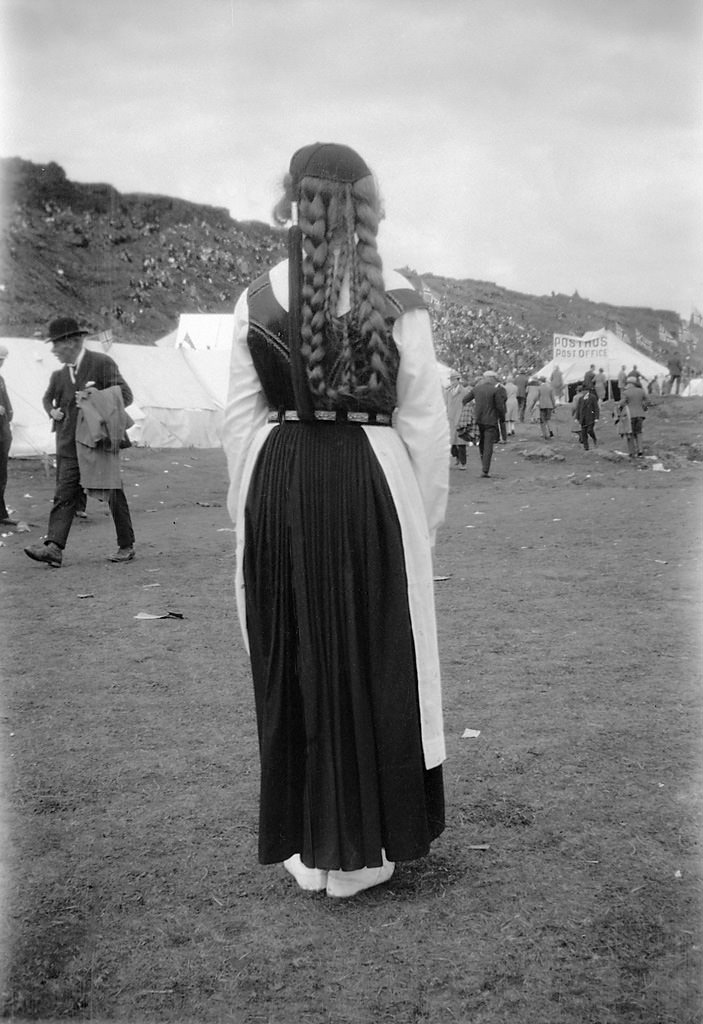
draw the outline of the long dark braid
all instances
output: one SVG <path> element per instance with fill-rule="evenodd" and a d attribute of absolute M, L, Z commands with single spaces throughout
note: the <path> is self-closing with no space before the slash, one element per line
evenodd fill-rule
<path fill-rule="evenodd" d="M 323 398 L 326 392 L 324 371 L 322 364 L 325 355 L 324 340 L 325 321 L 326 267 L 328 253 L 326 205 L 322 194 L 305 188 L 301 197 L 299 211 L 299 222 L 303 235 L 303 259 L 301 353 L 306 364 L 309 383 L 313 393 Z"/>
<path fill-rule="evenodd" d="M 375 205 L 370 199 L 375 195 L 368 187 L 373 184 L 371 179 L 365 178 L 353 184 L 356 214 L 356 265 L 359 291 L 358 298 L 358 319 L 371 371 L 369 382 L 370 389 L 383 391 L 394 385 L 398 358 L 397 350 L 387 329 L 386 318 L 387 304 L 384 287 L 381 258 L 376 245 L 378 226 L 378 216 Z"/>
<path fill-rule="evenodd" d="M 369 176 L 352 185 L 305 177 L 300 183 L 299 222 L 303 235 L 303 259 L 301 349 L 311 391 L 326 405 L 341 405 L 388 409 L 394 406 L 398 354 L 386 322 L 387 303 L 383 286 L 382 263 L 376 245 L 378 222 L 373 179 Z M 344 318 L 337 315 L 339 293 L 348 270 L 351 310 Z"/>

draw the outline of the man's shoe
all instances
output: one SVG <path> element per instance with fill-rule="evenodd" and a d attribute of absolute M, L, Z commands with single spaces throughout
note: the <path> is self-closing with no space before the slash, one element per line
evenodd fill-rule
<path fill-rule="evenodd" d="M 86 519 L 88 518 L 88 514 L 84 511 L 83 510 L 75 511 L 75 515 L 77 518 Z"/>
<path fill-rule="evenodd" d="M 7 517 L 0 519 L 0 525 L 5 526 L 14 526 L 18 525 L 18 521 L 11 518 Z"/>
<path fill-rule="evenodd" d="M 48 543 L 33 545 L 25 548 L 24 551 L 30 558 L 36 561 L 45 563 L 52 567 L 60 567 L 62 563 L 62 551 L 54 542 L 46 542 Z"/>
<path fill-rule="evenodd" d="M 135 552 L 133 547 L 121 547 L 112 555 L 108 557 L 111 562 L 128 562 L 135 558 Z"/>

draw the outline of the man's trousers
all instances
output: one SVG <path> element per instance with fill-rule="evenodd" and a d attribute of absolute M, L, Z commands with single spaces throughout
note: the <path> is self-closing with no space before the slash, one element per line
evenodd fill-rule
<path fill-rule="evenodd" d="M 482 471 L 485 475 L 489 474 L 494 445 L 498 439 L 498 426 L 485 426 L 479 423 L 479 449 L 481 457 Z"/>
<path fill-rule="evenodd" d="M 59 456 L 57 462 L 56 487 L 53 504 L 50 514 L 46 541 L 55 543 L 59 548 L 64 549 L 80 501 L 81 493 L 80 473 L 78 460 L 69 456 Z M 129 508 L 124 490 L 120 488 L 109 491 L 108 503 L 116 529 L 117 543 L 120 548 L 132 547 L 134 543 L 134 535 Z"/>

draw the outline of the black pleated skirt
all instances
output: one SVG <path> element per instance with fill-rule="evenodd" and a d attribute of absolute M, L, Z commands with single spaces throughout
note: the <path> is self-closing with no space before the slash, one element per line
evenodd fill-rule
<path fill-rule="evenodd" d="M 432 840 L 444 829 L 444 798 L 441 766 L 426 771 L 422 752 L 417 677 L 400 525 L 386 479 L 362 428 L 352 424 L 285 423 L 272 430 L 259 453 L 246 498 L 244 570 L 247 621 L 255 694 L 261 765 L 259 862 L 277 863 L 298 852 L 308 867 L 350 870 L 381 864 L 381 849 L 394 862 L 425 856 Z"/>

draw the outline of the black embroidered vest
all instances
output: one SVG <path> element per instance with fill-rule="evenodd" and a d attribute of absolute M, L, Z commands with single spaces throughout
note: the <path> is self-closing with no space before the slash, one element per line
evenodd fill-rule
<path fill-rule="evenodd" d="M 278 302 L 274 295 L 268 271 L 249 285 L 247 296 L 249 319 L 249 327 L 247 341 L 258 376 L 271 409 L 295 409 L 295 402 L 291 377 L 288 335 L 288 313 Z M 387 323 L 390 332 L 396 319 L 409 309 L 426 308 L 421 295 L 411 287 L 386 291 L 389 308 Z M 317 406 L 315 398 L 312 403 Z"/>

